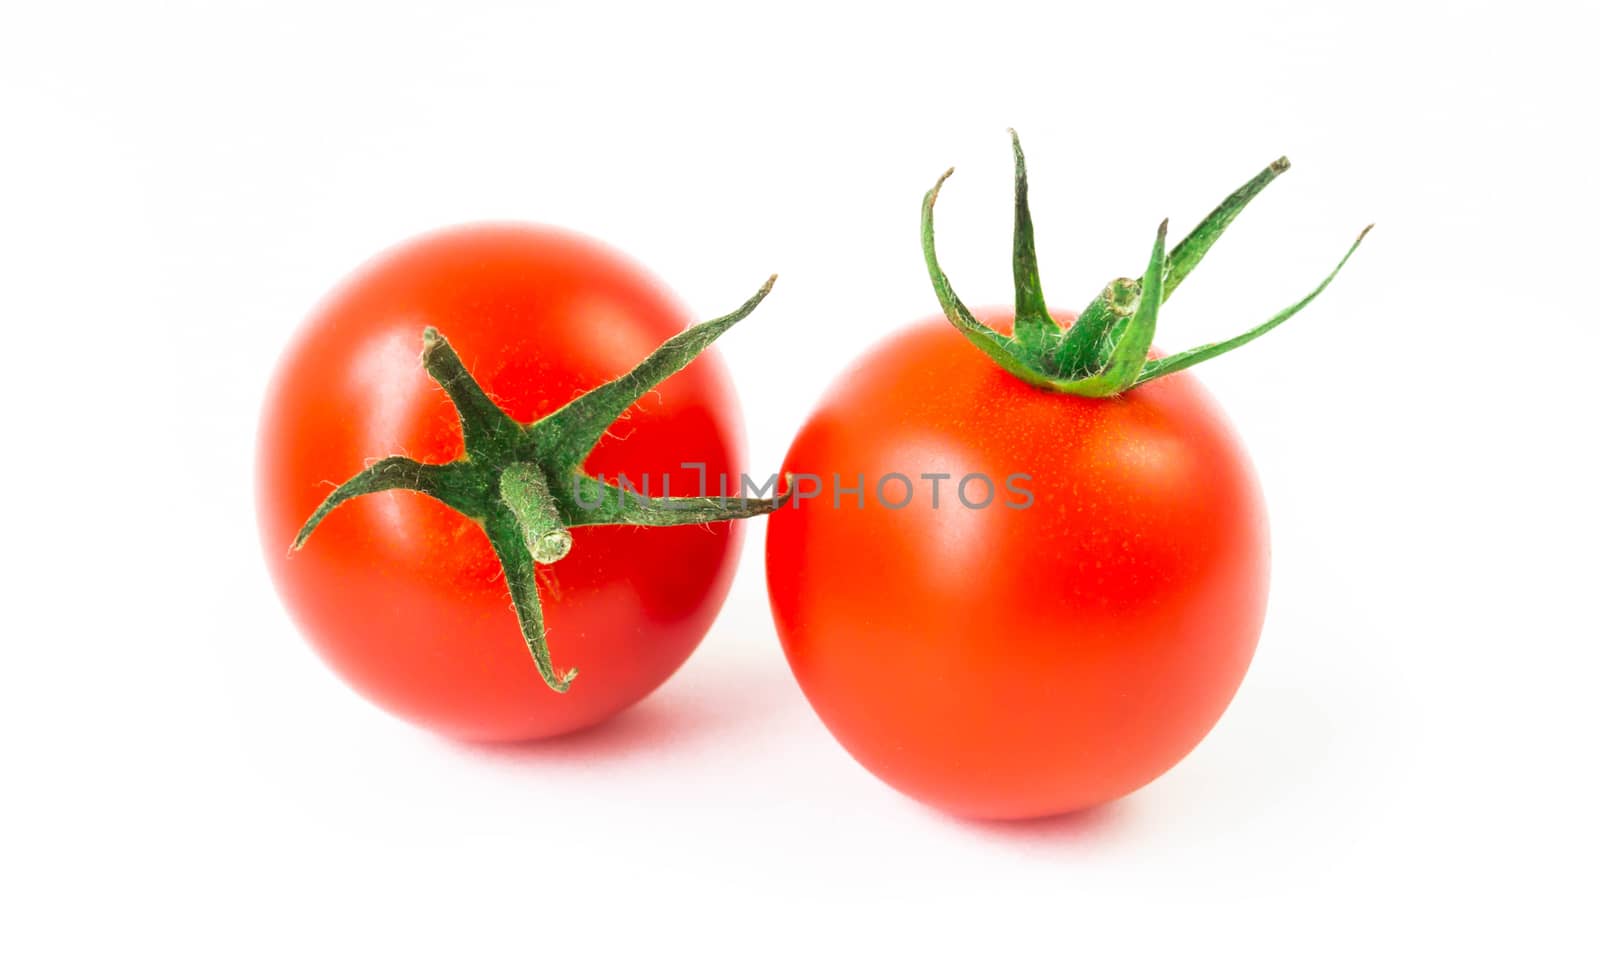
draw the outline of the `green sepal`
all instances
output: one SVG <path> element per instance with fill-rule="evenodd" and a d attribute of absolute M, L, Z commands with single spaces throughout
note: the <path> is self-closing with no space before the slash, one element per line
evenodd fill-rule
<path fill-rule="evenodd" d="M 1017 133 L 1010 129 L 1015 163 L 1014 191 L 1013 268 L 1015 299 L 1014 340 L 1029 354 L 1040 354 L 1048 343 L 1058 340 L 1060 327 L 1051 317 L 1043 295 L 1037 262 L 1032 221 L 1028 201 L 1028 189 L 1025 160 Z"/>
<path fill-rule="evenodd" d="M 645 393 L 685 367 L 732 326 L 747 317 L 765 299 L 777 279 L 775 274 L 765 282 L 757 293 L 732 313 L 694 326 L 669 339 L 626 374 L 588 392 L 535 423 L 542 465 L 563 469 L 577 467 L 590 453 L 610 426 Z"/>
<path fill-rule="evenodd" d="M 934 244 L 933 211 L 940 189 L 953 170 L 947 170 L 924 197 L 922 207 L 922 251 L 933 289 L 947 318 L 978 348 L 1008 372 L 1041 388 L 1088 397 L 1107 397 L 1237 348 L 1283 323 L 1317 297 L 1344 265 L 1344 260 L 1312 293 L 1263 325 L 1237 337 L 1151 362 L 1147 360 L 1160 306 L 1195 267 L 1249 202 L 1290 166 L 1286 157 L 1276 160 L 1227 197 L 1169 253 L 1164 250 L 1166 222 L 1158 234 L 1156 249 L 1140 281 L 1120 277 L 1101 290 L 1068 329 L 1061 331 L 1045 306 L 1038 274 L 1024 157 L 1017 134 L 1011 131 L 1015 166 L 1013 260 L 1016 306 L 1014 333 L 1007 336 L 979 322 L 961 301 L 938 262 Z"/>
<path fill-rule="evenodd" d="M 922 205 L 921 236 L 924 257 L 936 295 L 948 320 L 976 346 L 998 364 L 1018 377 L 1033 384 L 1047 383 L 1051 378 L 1030 365 L 1026 356 L 1016 353 L 1012 338 L 995 331 L 978 321 L 957 295 L 938 263 L 935 244 L 933 212 L 938 195 L 944 183 L 954 171 L 953 167 L 946 171 L 925 195 Z"/>
<path fill-rule="evenodd" d="M 426 371 L 447 394 L 460 419 L 465 450 L 469 459 L 480 462 L 495 459 L 495 445 L 515 438 L 520 425 L 496 405 L 467 370 L 455 350 L 432 326 L 424 327 L 422 361 Z"/>
<path fill-rule="evenodd" d="M 1063 336 L 1055 356 L 1052 373 L 1065 376 L 1087 376 L 1095 373 L 1114 345 L 1114 331 L 1131 315 L 1140 295 L 1141 282 L 1118 277 L 1088 304 L 1073 326 Z M 1163 280 L 1163 304 L 1248 203 L 1289 166 L 1288 158 L 1280 158 L 1232 193 L 1174 248 L 1167 257 Z"/>
<path fill-rule="evenodd" d="M 577 670 L 557 671 L 549 652 L 537 588 L 536 565 L 558 562 L 573 546 L 572 528 L 614 525 L 667 526 L 709 523 L 761 515 L 780 506 L 788 496 L 749 501 L 711 497 L 640 498 L 585 474 L 580 468 L 607 428 L 642 396 L 685 367 L 734 324 L 748 316 L 771 290 L 775 277 L 733 313 L 692 327 L 668 340 L 626 374 L 587 393 L 530 426 L 514 420 L 489 398 L 445 338 L 433 326 L 423 329 L 422 365 L 448 396 L 461 422 L 465 459 L 431 465 L 398 455 L 378 460 L 336 488 L 313 512 L 292 542 L 291 553 L 303 546 L 326 516 L 349 499 L 397 488 L 431 496 L 475 522 L 483 531 L 502 566 L 525 645 L 546 685 L 558 692 L 568 691 Z M 579 502 L 587 489 L 599 502 Z"/>
<path fill-rule="evenodd" d="M 482 526 L 502 567 L 516 616 L 527 648 L 546 685 L 558 693 L 565 693 L 578 673 L 576 667 L 558 672 L 554 667 L 547 641 L 540 598 L 537 591 L 536 560 L 526 543 L 522 542 L 520 525 L 508 509 L 502 507 L 493 511 Z"/>
<path fill-rule="evenodd" d="M 1280 157 L 1231 194 L 1207 215 L 1197 227 L 1173 248 L 1169 256 L 1163 284 L 1163 303 L 1196 266 L 1237 216 L 1270 183 L 1291 167 L 1287 157 Z"/>
<path fill-rule="evenodd" d="M 338 506 L 359 496 L 392 490 L 401 490 L 421 493 L 444 503 L 463 515 L 476 518 L 488 509 L 489 497 L 478 481 L 476 471 L 465 462 L 437 465 L 423 464 L 402 456 L 390 456 L 377 461 L 339 486 L 313 511 L 292 542 L 290 552 L 300 549 L 323 519 Z"/>
<path fill-rule="evenodd" d="M 1321 281 L 1310 293 L 1263 324 L 1229 340 L 1199 346 L 1186 351 L 1145 363 L 1134 387 L 1165 375 L 1179 371 L 1247 344 L 1291 318 L 1306 306 L 1330 284 L 1359 246 L 1372 226 L 1364 228 L 1330 274 Z"/>
<path fill-rule="evenodd" d="M 788 492 L 782 492 L 770 499 L 739 496 L 655 497 L 581 473 L 574 473 L 568 498 L 567 524 L 574 527 L 601 524 L 629 524 L 643 526 L 681 525 L 691 523 L 708 523 L 755 517 L 773 512 L 788 500 Z"/>

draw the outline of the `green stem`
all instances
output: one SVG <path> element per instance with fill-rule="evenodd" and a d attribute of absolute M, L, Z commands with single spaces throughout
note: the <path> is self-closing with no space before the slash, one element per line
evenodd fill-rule
<path fill-rule="evenodd" d="M 518 461 L 507 467 L 500 477 L 500 492 L 502 500 L 516 518 L 523 540 L 534 560 L 540 564 L 551 564 L 563 558 L 572 548 L 572 536 L 566 528 L 544 476 L 534 464 Z"/>
<path fill-rule="evenodd" d="M 1095 374 L 1085 378 L 1059 383 L 1057 390 L 1087 397 L 1108 397 L 1124 391 L 1135 383 L 1148 357 L 1156 327 L 1162 292 L 1162 272 L 1166 257 L 1165 242 L 1168 223 L 1164 220 L 1159 227 L 1141 286 L 1137 309 L 1118 334 L 1102 368 Z"/>
<path fill-rule="evenodd" d="M 1141 286 L 1140 281 L 1129 278 L 1118 278 L 1110 283 L 1091 301 L 1064 335 L 1053 356 L 1051 374 L 1063 376 L 1088 376 L 1095 373 L 1110 344 L 1109 339 L 1116 324 L 1128 318 L 1138 306 Z"/>

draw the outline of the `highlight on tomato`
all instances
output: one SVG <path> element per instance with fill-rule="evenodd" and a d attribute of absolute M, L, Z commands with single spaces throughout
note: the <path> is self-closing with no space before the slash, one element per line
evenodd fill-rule
<path fill-rule="evenodd" d="M 727 593 L 738 552 L 737 519 L 770 511 L 775 499 L 726 499 L 701 487 L 739 477 L 739 413 L 728 378 L 707 347 L 762 302 L 773 281 L 728 316 L 681 330 L 689 316 L 663 286 L 626 258 L 586 238 L 543 226 L 490 224 L 447 229 L 398 245 L 359 269 L 316 310 L 279 363 L 263 409 L 258 443 L 257 496 L 261 541 L 275 585 L 298 626 L 326 662 L 361 694 L 397 716 L 447 735 L 474 740 L 521 740 L 556 735 L 597 723 L 646 696 L 683 663 L 705 634 Z"/>
<path fill-rule="evenodd" d="M 768 519 L 766 569 L 774 620 L 794 676 L 822 721 L 855 760 L 899 791 L 953 814 L 982 818 L 1028 818 L 1079 810 L 1122 797 L 1165 773 L 1202 740 L 1234 697 L 1255 650 L 1267 602 L 1269 551 L 1266 511 L 1250 461 L 1222 412 L 1187 368 L 1254 340 L 1298 313 L 1330 283 L 1361 239 L 1311 293 L 1261 325 L 1234 338 L 1165 357 L 1151 349 L 1158 311 L 1242 209 L 1289 165 L 1280 158 L 1231 195 L 1179 244 L 1168 249 L 1163 222 L 1140 277 L 1115 279 L 1078 314 L 1050 309 L 1041 292 L 1023 157 L 1015 132 L 1014 310 L 973 313 L 956 295 L 936 258 L 932 214 L 947 171 L 922 202 L 924 259 L 945 317 L 919 322 L 872 349 L 828 390 L 793 442 L 782 469 L 821 480 Z"/>

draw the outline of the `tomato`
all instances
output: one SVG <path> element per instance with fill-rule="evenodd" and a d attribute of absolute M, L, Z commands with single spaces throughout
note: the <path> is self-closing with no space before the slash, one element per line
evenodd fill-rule
<path fill-rule="evenodd" d="M 1023 154 L 1013 132 L 1016 167 L 1013 260 L 1017 311 L 974 314 L 961 302 L 936 259 L 932 213 L 945 174 L 923 200 L 924 259 L 946 319 L 924 322 L 884 342 L 837 381 L 798 434 L 784 462 L 794 499 L 769 520 L 765 565 L 775 622 L 794 676 L 824 724 L 859 762 L 896 789 L 954 814 L 990 818 L 1032 818 L 1090 807 L 1128 794 L 1172 767 L 1207 734 L 1237 691 L 1255 650 L 1266 608 L 1269 562 L 1266 510 L 1248 458 L 1219 409 L 1185 368 L 1253 341 L 1295 315 L 1329 284 L 1345 260 L 1309 296 L 1239 337 L 1164 358 L 1150 349 L 1159 309 L 1243 207 L 1289 166 L 1279 158 L 1227 199 L 1170 251 L 1163 221 L 1141 278 L 1114 280 L 1078 315 L 1050 310 L 1044 302 L 1035 255 Z"/>
<path fill-rule="evenodd" d="M 772 610 L 788 662 L 816 713 L 851 755 L 892 787 L 958 815 L 1014 819 L 1069 811 L 1121 797 L 1160 775 L 1194 747 L 1218 719 L 1245 675 L 1263 621 L 1268 581 L 1267 517 L 1247 458 L 1210 397 L 1184 372 L 1107 400 L 1066 396 L 1032 386 L 1002 370 L 941 319 L 920 324 L 873 350 L 836 383 L 801 429 L 783 464 L 786 473 L 822 476 L 819 495 L 794 502 L 769 517 L 766 561 Z M 845 489 L 865 484 L 864 496 L 835 496 L 834 475 Z"/>
<path fill-rule="evenodd" d="M 584 671 L 565 694 L 549 691 L 524 642 L 504 566 L 480 524 L 431 496 L 399 489 L 353 498 L 328 513 L 302 548 L 289 555 L 290 544 L 333 486 L 385 454 L 436 464 L 464 462 L 462 418 L 417 358 L 423 327 L 437 328 L 493 402 L 519 423 L 530 423 L 625 373 L 681 329 L 688 316 L 675 298 L 637 266 L 595 242 L 558 230 L 524 225 L 477 225 L 439 231 L 389 250 L 356 272 L 309 319 L 279 365 L 263 408 L 259 438 L 257 494 L 261 541 L 276 587 L 305 637 L 340 676 L 375 704 L 413 723 L 466 740 L 516 740 L 550 736 L 593 724 L 644 698 L 683 663 L 705 634 L 728 590 L 740 537 L 735 523 L 577 529 L 569 555 L 537 570 L 537 591 L 555 660 Z M 633 404 L 606 432 L 582 465 L 586 472 L 661 483 L 670 474 L 675 494 L 695 492 L 697 476 L 680 464 L 703 463 L 710 481 L 739 471 L 739 416 L 728 378 L 718 360 L 703 355 Z"/>

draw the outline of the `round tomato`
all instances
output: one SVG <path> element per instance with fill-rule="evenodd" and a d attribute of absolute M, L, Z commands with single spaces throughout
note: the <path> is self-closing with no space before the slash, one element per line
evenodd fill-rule
<path fill-rule="evenodd" d="M 1150 350 L 1159 309 L 1243 207 L 1289 166 L 1279 158 L 1230 196 L 1170 251 L 1162 222 L 1141 278 L 1114 280 L 1078 316 L 1049 311 L 1041 292 L 1022 149 L 1013 132 L 1015 187 L 1013 265 L 1017 310 L 974 315 L 960 300 L 936 259 L 932 209 L 948 172 L 923 199 L 923 255 L 945 318 L 918 325 L 878 347 L 837 382 L 799 433 L 785 461 L 793 500 L 769 520 L 766 563 L 772 609 L 793 674 L 824 723 L 857 760 L 888 783 L 920 800 L 963 816 L 1018 819 L 1067 812 L 1115 799 L 1156 778 L 1188 753 L 1214 725 L 1242 682 L 1264 620 L 1269 568 L 1266 512 L 1249 462 L 1221 413 L 1185 368 L 1252 341 L 1294 316 L 1326 287 L 1345 260 L 1308 296 L 1244 335 L 1164 358 Z"/>
<path fill-rule="evenodd" d="M 626 373 L 681 330 L 688 316 L 677 301 L 641 269 L 595 242 L 555 229 L 517 225 L 480 225 L 445 230 L 399 245 L 361 268 L 318 308 L 284 356 L 266 398 L 259 435 L 257 498 L 262 543 L 276 586 L 302 632 L 331 667 L 363 695 L 398 716 L 445 734 L 477 741 L 550 737 L 598 722 L 643 698 L 683 663 L 711 625 L 730 583 L 740 537 L 734 523 L 667 527 L 601 526 L 574 530 L 568 556 L 537 567 L 537 594 L 555 663 L 584 671 L 564 693 L 551 691 L 529 654 L 508 587 L 507 568 L 487 530 L 505 510 L 490 485 L 452 506 L 403 486 L 353 498 L 328 511 L 301 549 L 290 545 L 333 488 L 384 455 L 470 472 L 482 463 L 464 452 L 462 414 L 418 359 L 426 326 L 432 350 L 453 348 L 470 377 L 512 422 L 506 435 L 526 437 L 518 423 L 531 423 Z M 719 362 L 703 355 L 633 403 L 594 444 L 583 471 L 661 487 L 670 475 L 673 495 L 695 493 L 699 475 L 681 464 L 702 463 L 711 482 L 738 473 L 739 419 L 729 382 Z"/>
<path fill-rule="evenodd" d="M 1188 374 L 1175 374 L 1112 399 L 1079 398 L 1034 387 L 999 368 L 942 319 L 921 324 L 875 349 L 838 381 L 803 427 L 783 463 L 803 497 L 769 518 L 766 560 L 772 609 L 789 663 L 808 699 L 834 736 L 864 766 L 902 792 L 956 814 L 992 818 L 1031 817 L 1082 808 L 1120 797 L 1159 776 L 1195 746 L 1221 715 L 1246 672 L 1263 620 L 1268 578 L 1267 519 L 1249 463 L 1212 400 Z"/>

